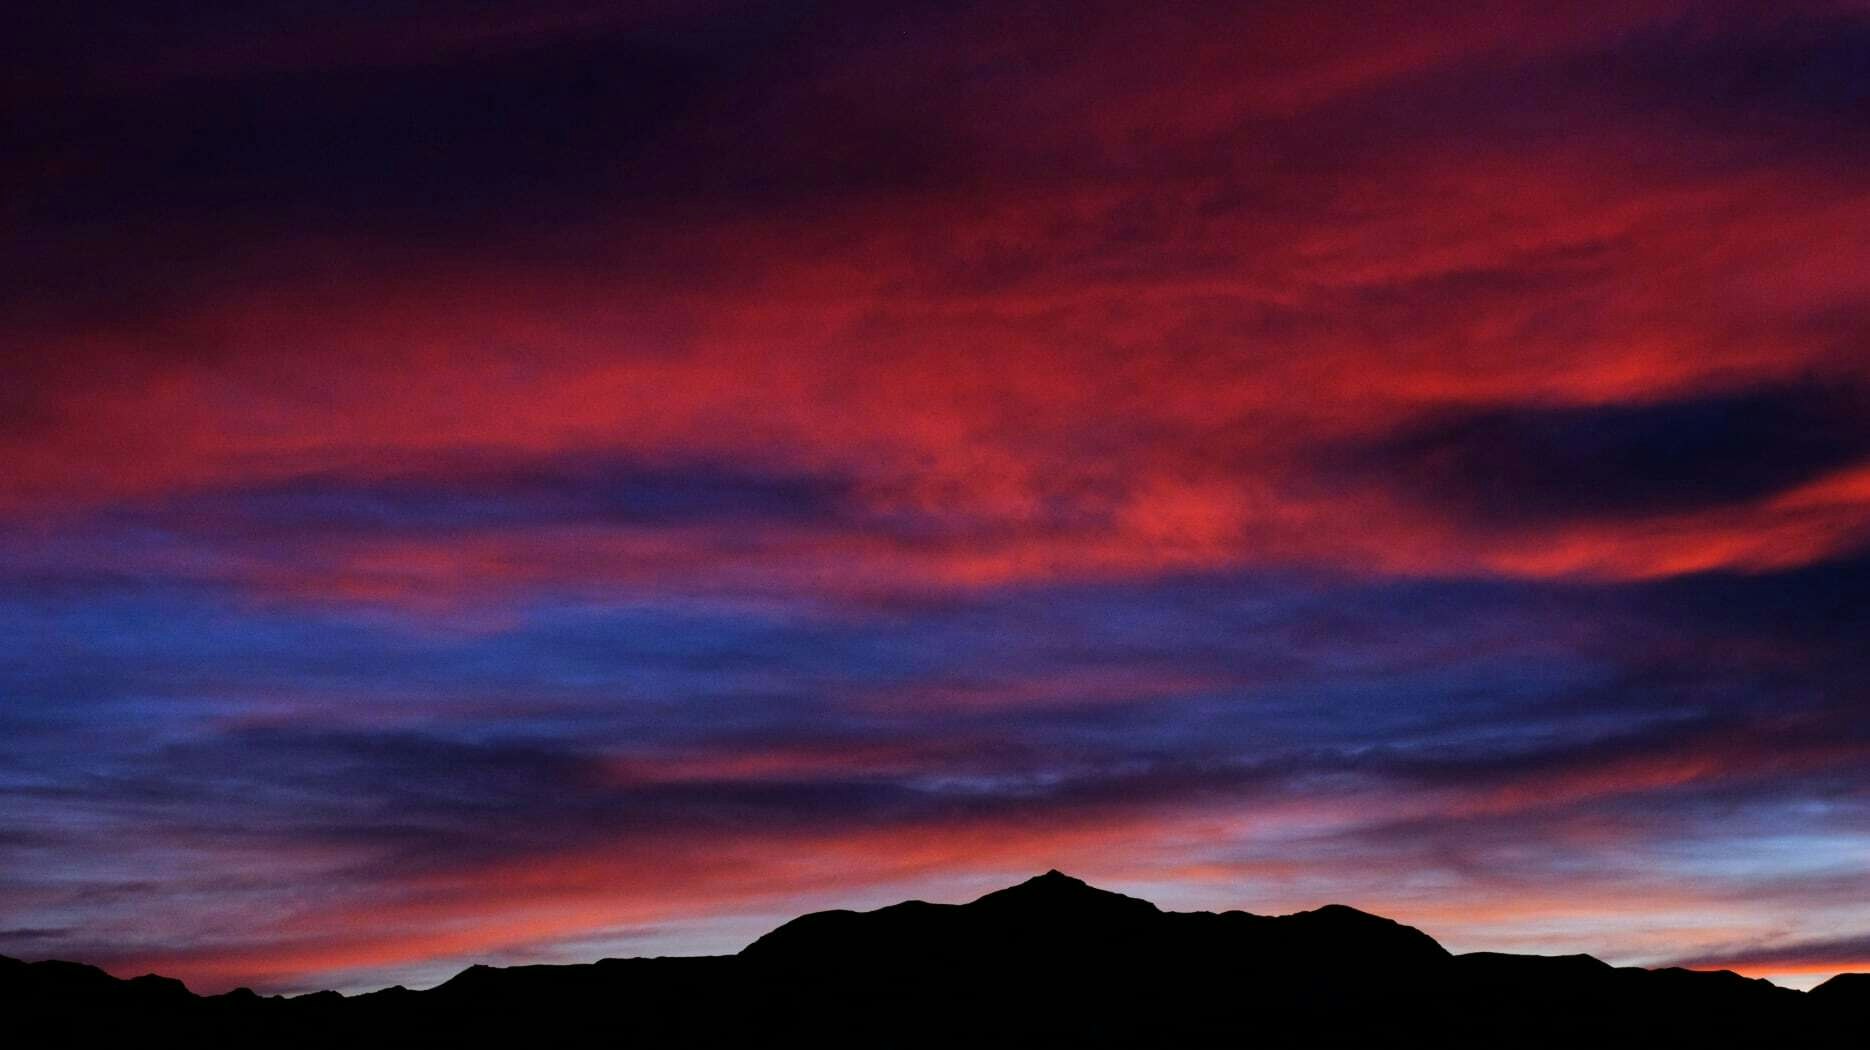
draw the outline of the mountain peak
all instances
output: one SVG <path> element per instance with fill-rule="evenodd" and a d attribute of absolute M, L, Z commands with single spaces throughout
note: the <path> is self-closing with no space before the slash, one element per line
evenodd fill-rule
<path fill-rule="evenodd" d="M 1098 888 L 1056 869 L 1051 869 L 1019 884 L 984 895 L 966 907 L 994 909 L 1008 907 L 1026 911 L 1093 910 L 1101 912 L 1116 910 L 1139 913 L 1160 913 L 1155 905 L 1137 898 Z"/>
<path fill-rule="evenodd" d="M 1043 873 L 1032 877 L 1014 886 L 1006 888 L 1010 890 L 1024 888 L 1033 890 L 1053 892 L 1076 889 L 1093 889 L 1085 881 L 1066 874 L 1056 869 L 1050 869 Z"/>

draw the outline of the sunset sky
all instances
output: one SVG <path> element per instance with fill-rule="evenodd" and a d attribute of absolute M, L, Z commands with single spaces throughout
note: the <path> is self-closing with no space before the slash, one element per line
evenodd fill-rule
<path fill-rule="evenodd" d="M 1419 926 L 1453 949 L 1591 953 L 1618 964 L 1723 966 L 1797 986 L 1870 964 L 1870 17 L 1865 3 L 768 3 L 642 2 L 78 3 L 16 13 L 5 36 L 0 230 L 0 953 L 170 974 L 202 992 L 431 985 L 467 965 L 731 951 L 801 910 L 970 897 L 1052 867 L 1172 907 L 1284 912 L 1339 901 Z"/>

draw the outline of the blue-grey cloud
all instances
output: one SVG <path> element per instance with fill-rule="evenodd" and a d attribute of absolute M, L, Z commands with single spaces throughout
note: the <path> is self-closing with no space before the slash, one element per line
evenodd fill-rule
<path fill-rule="evenodd" d="M 1499 524 L 1545 521 L 1617 519 L 1744 505 L 1870 457 L 1870 427 L 1866 396 L 1853 388 L 1815 384 L 1747 389 L 1641 404 L 1460 408 L 1437 411 L 1344 454 L 1353 473 L 1391 485 L 1407 497 L 1462 516 Z"/>

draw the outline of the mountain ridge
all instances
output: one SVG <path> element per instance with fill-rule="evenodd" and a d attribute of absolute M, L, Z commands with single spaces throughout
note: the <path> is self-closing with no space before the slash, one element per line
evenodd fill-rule
<path fill-rule="evenodd" d="M 433 988 L 262 997 L 246 989 L 200 997 L 172 978 L 149 975 L 122 980 L 84 963 L 0 959 L 0 1012 L 33 1032 L 39 1045 L 89 1045 L 150 1031 L 202 1045 L 310 1045 L 341 1039 L 362 1047 L 444 1036 L 458 1046 L 499 1046 L 609 1023 L 659 1045 L 716 1045 L 785 1035 L 832 1045 L 995 1043 L 1034 1045 L 1229 1045 L 1244 1041 L 1300 1046 L 1375 1039 L 1448 1045 L 1673 1042 L 1689 1036 L 1705 1044 L 1845 1045 L 1870 1002 L 1870 974 L 1840 974 L 1807 994 L 1725 971 L 1616 967 L 1588 955 L 1452 954 L 1422 930 L 1341 904 L 1272 917 L 1243 911 L 1171 912 L 1053 870 L 961 905 L 908 900 L 869 911 L 821 910 L 784 922 L 734 955 L 616 959 L 569 965 L 471 966 Z"/>

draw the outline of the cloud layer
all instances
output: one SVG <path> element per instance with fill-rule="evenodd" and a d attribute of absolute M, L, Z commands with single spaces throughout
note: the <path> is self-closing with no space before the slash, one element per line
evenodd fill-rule
<path fill-rule="evenodd" d="M 1870 24 L 1855 5 L 1368 5 L 789 5 L 773 14 L 678 2 L 615 12 L 572 3 L 212 13 L 105 4 L 37 17 L 8 63 L 21 149 L 8 151 L 0 338 L 12 350 L 0 402 L 0 952 L 171 972 L 205 990 L 433 981 L 464 962 L 735 949 L 777 918 L 814 906 L 962 894 L 1053 866 L 1177 905 L 1282 910 L 1341 900 L 1419 924 L 1451 945 L 1730 965 L 1791 980 L 1869 965 L 1861 875 L 1870 856 L 1870 753 L 1861 644 L 1870 603 L 1870 351 L 1866 351 Z"/>

